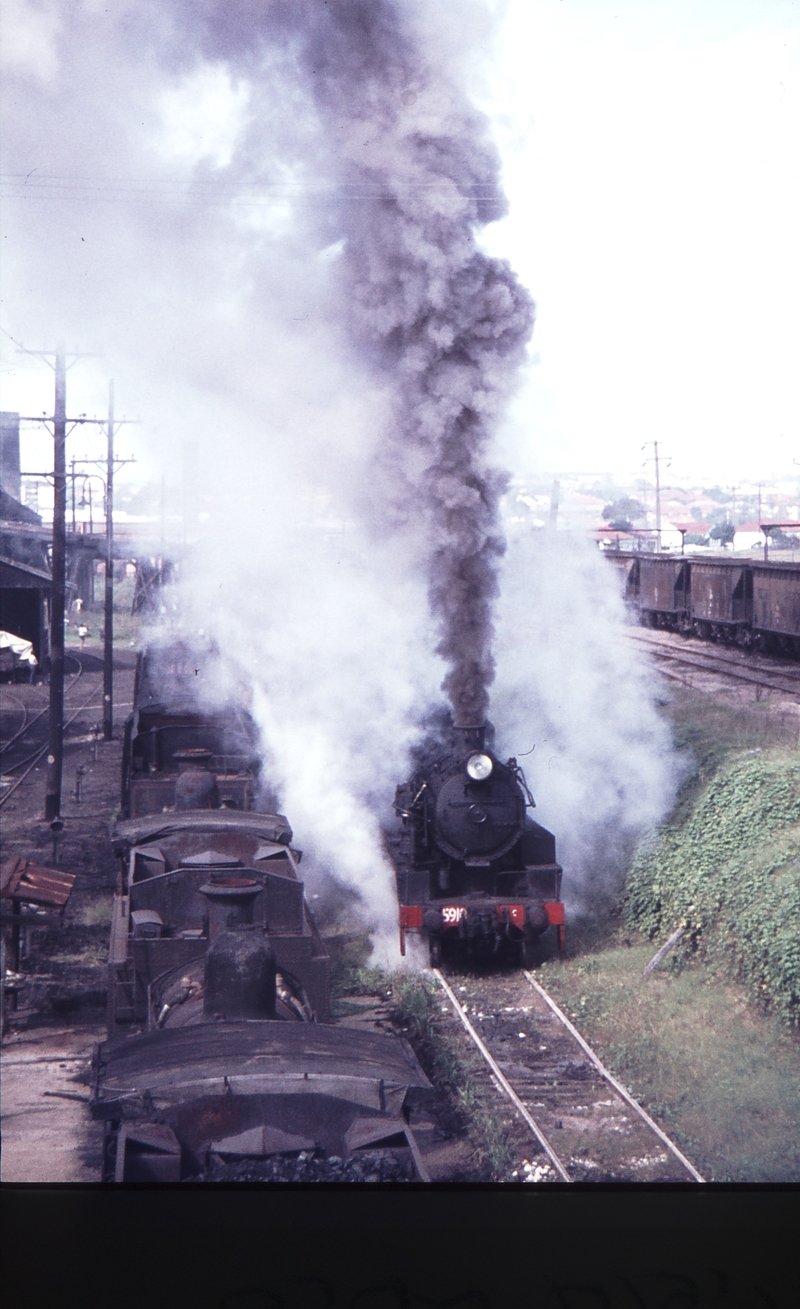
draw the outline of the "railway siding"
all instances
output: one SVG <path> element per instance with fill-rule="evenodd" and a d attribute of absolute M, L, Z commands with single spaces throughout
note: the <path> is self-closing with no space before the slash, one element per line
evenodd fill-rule
<path fill-rule="evenodd" d="M 434 1023 L 470 1069 L 470 1084 L 485 1106 L 493 1101 L 505 1133 L 507 1156 L 498 1180 L 562 1181 L 593 1182 L 684 1182 L 701 1179 L 699 1173 L 682 1163 L 633 1106 L 617 1091 L 522 972 L 487 976 L 451 976 L 446 982 L 464 1013 L 458 1015 L 445 991 L 439 989 Z M 554 1160 L 507 1096 L 501 1082 L 507 1082 L 555 1155 Z M 498 1078 L 483 1056 L 482 1067 L 475 1068 L 476 1047 L 462 1022 L 465 1016 L 502 1076 Z"/>
<path fill-rule="evenodd" d="M 795 698 L 800 697 L 800 668 L 790 662 L 703 643 L 687 637 L 665 632 L 655 632 L 639 629 L 626 629 L 626 635 L 638 645 L 647 650 L 669 676 L 670 667 L 689 669 L 752 685 L 757 689 L 783 693 Z"/>

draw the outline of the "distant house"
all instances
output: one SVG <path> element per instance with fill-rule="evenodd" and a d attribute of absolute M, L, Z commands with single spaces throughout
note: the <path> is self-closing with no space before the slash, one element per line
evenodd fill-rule
<path fill-rule="evenodd" d="M 741 525 L 736 528 L 733 544 L 734 551 L 748 550 L 764 545 L 764 536 L 757 522 L 753 521 Z"/>

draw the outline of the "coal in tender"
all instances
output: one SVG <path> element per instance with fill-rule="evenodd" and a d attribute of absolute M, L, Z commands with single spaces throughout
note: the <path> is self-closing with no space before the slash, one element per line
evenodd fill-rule
<path fill-rule="evenodd" d="M 347 1161 L 335 1156 L 327 1158 L 317 1153 L 302 1152 L 298 1155 L 278 1155 L 260 1159 L 244 1159 L 233 1162 L 222 1162 L 209 1166 L 199 1175 L 185 1179 L 186 1181 L 218 1184 L 223 1183 L 399 1183 L 413 1181 L 413 1166 L 410 1161 L 399 1158 L 395 1152 L 386 1149 L 354 1153 Z"/>

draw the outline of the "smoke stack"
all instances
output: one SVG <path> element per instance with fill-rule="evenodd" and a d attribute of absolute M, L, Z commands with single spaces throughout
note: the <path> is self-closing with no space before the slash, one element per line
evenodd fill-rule
<path fill-rule="evenodd" d="M 276 960 L 274 951 L 262 930 L 254 926 L 245 926 L 233 931 L 222 932 L 210 948 L 206 958 L 204 978 L 204 1013 L 210 1017 L 221 1017 L 227 1020 L 275 1018 L 276 1000 Z"/>
<path fill-rule="evenodd" d="M 212 751 L 200 748 L 193 748 L 175 752 L 173 757 L 179 764 L 179 773 L 175 789 L 175 810 L 214 809 L 219 807 L 219 796 L 216 777 L 210 770 L 211 761 L 213 757 Z"/>
<path fill-rule="evenodd" d="M 465 755 L 477 752 L 483 752 L 485 748 L 485 743 L 487 723 L 480 725 L 454 726 L 453 731 L 459 748 Z"/>

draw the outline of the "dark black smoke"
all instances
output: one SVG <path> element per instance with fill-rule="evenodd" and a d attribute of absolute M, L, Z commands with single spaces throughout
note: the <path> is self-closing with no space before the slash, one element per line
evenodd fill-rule
<path fill-rule="evenodd" d="M 256 80 L 265 49 L 283 44 L 315 107 L 327 173 L 326 231 L 344 238 L 340 289 L 351 340 L 391 389 L 393 418 L 376 475 L 389 517 L 423 533 L 430 602 L 440 630 L 438 652 L 450 666 L 443 684 L 458 723 L 481 723 L 485 717 L 494 673 L 492 611 L 497 589 L 497 563 L 505 548 L 497 509 L 506 478 L 487 464 L 487 446 L 498 406 L 511 385 L 533 326 L 534 304 L 506 261 L 489 257 L 478 249 L 476 232 L 505 213 L 497 153 L 487 138 L 487 124 L 425 48 L 413 24 L 414 6 L 404 0 L 275 0 L 271 3 L 193 4 L 183 10 L 188 24 L 205 23 L 201 40 L 206 56 L 223 59 Z"/>

